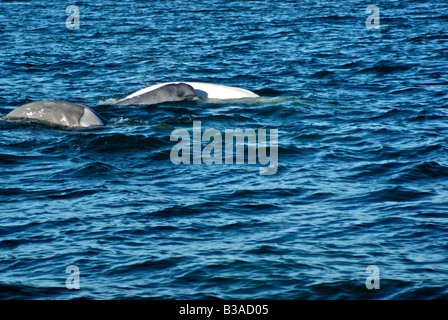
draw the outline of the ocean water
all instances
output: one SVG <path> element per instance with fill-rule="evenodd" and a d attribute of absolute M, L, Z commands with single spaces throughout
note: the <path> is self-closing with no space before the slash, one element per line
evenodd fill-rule
<path fill-rule="evenodd" d="M 108 126 L 85 129 L 69 129 L 32 122 L 0 121 L 0 299 L 448 299 L 448 2 L 444 1 L 249 1 L 200 0 L 194 1 L 6 1 L 0 2 L 0 115 L 4 116 L 15 107 L 37 100 L 62 100 L 85 104 L 109 120 Z M 202 131 L 213 128 L 223 133 L 227 129 L 278 130 L 278 167 L 274 175 L 260 175 L 260 162 L 237 164 L 172 164 L 170 153 L 177 142 L 169 139 L 174 129 L 192 130 L 194 121 L 200 121 Z M 223 102 L 192 101 L 150 106 L 114 106 L 112 102 L 149 85 L 170 81 L 200 81 L 240 87 L 256 92 L 261 98 Z M 369 28 L 370 14 L 365 8 L 374 3 L 380 13 L 379 28 Z M 70 4 L 79 8 L 79 21 L 65 11 Z M 67 270 L 70 265 L 79 270 L 79 277 Z"/>

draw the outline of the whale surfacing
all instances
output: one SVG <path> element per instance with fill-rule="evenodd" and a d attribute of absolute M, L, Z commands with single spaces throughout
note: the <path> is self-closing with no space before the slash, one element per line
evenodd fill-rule
<path fill-rule="evenodd" d="M 219 100 L 228 100 L 248 98 L 256 98 L 260 96 L 248 90 L 236 87 L 232 87 L 228 86 L 209 83 L 195 82 L 168 82 L 154 85 L 140 90 L 118 101 L 115 105 L 149 105 L 167 102 L 172 102 L 188 100 L 197 97 L 202 99 Z"/>
<path fill-rule="evenodd" d="M 195 91 L 190 85 L 183 83 L 169 83 L 150 90 L 146 90 L 141 93 L 137 92 L 123 99 L 120 100 L 115 104 L 120 106 L 135 105 L 151 105 L 163 103 L 168 102 L 174 102 L 188 100 L 193 98 L 197 95 Z"/>
<path fill-rule="evenodd" d="M 86 106 L 74 103 L 64 101 L 46 100 L 44 101 L 40 101 L 29 103 L 17 108 L 6 115 L 3 119 L 31 119 L 38 120 L 43 122 L 72 128 L 79 127 L 101 126 L 106 124 L 106 120 L 97 114 L 91 109 Z"/>

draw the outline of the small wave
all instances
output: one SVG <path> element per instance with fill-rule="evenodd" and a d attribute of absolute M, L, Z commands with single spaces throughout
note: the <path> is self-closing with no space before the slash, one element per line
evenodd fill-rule
<path fill-rule="evenodd" d="M 134 275 L 139 272 L 159 272 L 174 267 L 184 260 L 181 258 L 172 257 L 164 259 L 159 259 L 155 258 L 137 262 L 133 261 L 132 262 L 119 265 L 109 270 L 108 270 L 107 274 L 112 275 L 120 274 L 124 274 L 128 273 Z"/>
<path fill-rule="evenodd" d="M 101 100 L 97 102 L 97 106 L 105 106 L 114 105 L 120 100 L 118 99 L 113 98 L 109 98 L 105 100 Z"/>
<path fill-rule="evenodd" d="M 387 188 L 380 190 L 371 192 L 364 197 L 364 200 L 367 201 L 396 202 L 419 201 L 424 198 L 434 196 L 435 194 L 431 192 L 421 191 L 403 187 L 399 186 L 394 186 L 396 187 Z"/>
<path fill-rule="evenodd" d="M 93 137 L 88 143 L 87 150 L 93 150 L 97 152 L 108 153 L 123 153 L 130 150 L 138 150 L 145 153 L 164 146 L 171 146 L 170 141 L 158 137 L 139 134 L 111 133 L 113 134 L 105 134 Z"/>
<path fill-rule="evenodd" d="M 425 162 L 416 165 L 408 169 L 403 170 L 399 173 L 398 177 L 395 178 L 391 181 L 398 182 L 413 182 L 419 180 L 426 181 L 429 179 L 446 179 L 448 176 L 448 167 L 443 166 L 436 162 Z"/>
<path fill-rule="evenodd" d="M 47 297 L 47 298 L 52 296 L 56 297 L 62 293 L 67 291 L 67 289 L 60 287 L 40 287 L 23 284 L 19 283 L 13 284 L 4 283 L 0 283 L 0 300 L 7 300 L 34 299 L 37 297 Z"/>
<path fill-rule="evenodd" d="M 407 71 L 415 67 L 416 66 L 415 64 L 411 64 L 401 63 L 383 60 L 381 60 L 373 65 L 359 70 L 358 73 L 371 73 L 384 74 L 388 74 Z"/>
<path fill-rule="evenodd" d="M 106 175 L 112 175 L 118 170 L 114 167 L 108 164 L 101 162 L 92 162 L 94 163 L 89 163 L 81 166 L 79 169 L 75 170 L 70 170 L 70 171 L 69 175 L 73 176 L 86 177 L 92 177 Z"/>

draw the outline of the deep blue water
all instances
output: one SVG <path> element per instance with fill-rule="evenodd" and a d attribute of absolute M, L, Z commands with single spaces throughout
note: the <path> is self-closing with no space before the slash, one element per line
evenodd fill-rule
<path fill-rule="evenodd" d="M 20 105 L 37 100 L 64 100 L 88 105 L 110 121 L 106 127 L 79 130 L 15 121 L 0 121 L 0 299 L 206 299 L 447 299 L 448 293 L 448 3 L 444 1 L 249 1 L 200 0 L 194 1 L 7 1 L 0 2 L 0 115 L 4 115 Z M 260 164 L 172 164 L 169 154 L 176 142 L 170 141 L 170 133 L 177 128 L 192 129 L 193 121 L 201 121 L 202 129 L 278 129 L 278 171 L 273 175 L 259 175 Z M 112 102 L 146 86 L 165 81 L 200 81 L 247 88 L 262 96 L 252 101 L 220 103 L 184 102 L 153 106 L 112 106 Z M 66 289 L 66 267 L 75 264 L 80 270 L 80 290 Z M 366 28 L 366 7 L 374 3 L 380 10 L 380 29 Z M 79 29 L 66 29 L 66 6 L 78 5 L 80 14 Z M 366 285 L 368 265 L 378 266 L 380 289 L 368 289 Z"/>

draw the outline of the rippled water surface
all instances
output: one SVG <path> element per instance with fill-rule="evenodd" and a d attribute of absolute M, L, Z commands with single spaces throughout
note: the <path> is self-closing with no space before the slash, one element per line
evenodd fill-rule
<path fill-rule="evenodd" d="M 134 299 L 145 298 L 168 299 L 433 299 L 448 298 L 448 5 L 446 1 L 279 1 L 61 1 L 7 1 L 0 2 L 0 114 L 4 115 L 20 105 L 37 100 L 64 100 L 88 105 L 110 121 L 108 126 L 88 129 L 68 129 L 36 123 L 0 120 L 0 299 Z M 176 142 L 169 140 L 173 129 L 193 129 L 193 121 L 201 121 L 202 131 L 212 128 L 224 133 L 225 129 L 278 129 L 278 171 L 273 175 L 259 175 L 260 164 L 172 164 L 169 155 Z M 150 106 L 114 106 L 112 102 L 146 86 L 166 81 L 200 81 L 247 88 L 262 97 L 246 101 L 209 102 L 197 101 Z M 75 264 L 80 270 L 80 290 L 66 289 L 66 267 Z M 79 29 L 66 29 L 66 7 L 77 4 L 80 14 Z M 380 29 L 368 29 L 366 7 L 375 3 L 380 11 Z M 370 265 L 378 266 L 380 288 L 369 290 L 365 283 L 372 284 L 366 269 Z"/>

